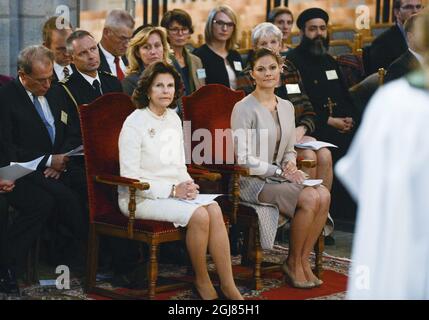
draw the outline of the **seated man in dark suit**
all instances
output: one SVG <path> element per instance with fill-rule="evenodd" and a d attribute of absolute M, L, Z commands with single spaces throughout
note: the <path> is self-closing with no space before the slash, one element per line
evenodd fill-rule
<path fill-rule="evenodd" d="M 40 234 L 48 216 L 51 214 L 54 208 L 54 198 L 45 190 L 41 187 L 33 183 L 29 177 L 24 177 L 15 182 L 6 180 L 0 178 L 0 251 L 0 293 L 11 294 L 19 294 L 19 290 L 16 277 L 22 271 L 26 255 L 37 238 Z M 8 153 L 5 147 L 4 141 L 0 131 L 0 168 L 9 165 Z M 9 205 L 11 205 L 20 212 L 14 218 L 12 224 L 8 226 L 8 217 Z"/>
<path fill-rule="evenodd" d="M 396 22 L 393 26 L 384 32 L 373 41 L 369 49 L 368 55 L 369 63 L 369 70 L 365 70 L 367 75 L 377 72 L 379 68 L 386 68 L 395 60 L 404 53 L 405 53 L 408 47 L 403 25 L 410 16 L 419 12 L 423 8 L 422 4 L 422 0 L 394 0 L 393 9 Z"/>
<path fill-rule="evenodd" d="M 408 43 L 408 50 L 392 63 L 387 70 L 385 78 L 386 83 L 393 80 L 400 78 L 405 75 L 414 70 L 421 67 L 423 64 L 423 59 L 424 50 L 419 49 L 419 44 L 416 38 L 416 32 L 415 27 L 417 19 L 418 21 L 419 14 L 411 16 L 404 24 L 404 30 L 406 34 Z"/>
<path fill-rule="evenodd" d="M 126 11 L 122 10 L 113 10 L 107 15 L 103 31 L 102 38 L 98 46 L 100 50 L 100 62 L 99 70 L 110 73 L 117 77 L 121 82 L 125 76 L 126 66 L 129 65 L 125 55 L 128 47 L 128 44 L 132 37 L 135 24 L 133 17 Z"/>
<path fill-rule="evenodd" d="M 42 29 L 43 45 L 52 51 L 54 55 L 54 78 L 53 83 L 58 83 L 56 82 L 61 81 L 71 75 L 75 71 L 74 67 L 71 63 L 71 58 L 67 51 L 66 46 L 66 40 L 70 35 L 73 32 L 71 24 L 67 21 L 61 21 L 66 26 L 61 29 L 57 29 L 57 25 L 59 17 L 50 17 L 45 23 Z"/>
<path fill-rule="evenodd" d="M 0 89 L 0 100 L 2 104 L 0 111 L 0 120 L 3 133 L 3 141 L 9 157 L 8 161 L 19 162 L 25 162 L 42 157 L 36 171 L 30 174 L 26 178 L 49 194 L 55 200 L 60 222 L 69 229 L 72 235 L 70 254 L 77 254 L 78 241 L 83 242 L 87 235 L 88 217 L 83 209 L 78 195 L 73 189 L 71 182 L 75 180 L 78 174 L 78 170 L 69 170 L 68 158 L 65 154 L 79 145 L 79 134 L 72 123 L 71 114 L 65 99 L 52 94 L 50 88 L 53 75 L 53 53 L 42 45 L 27 47 L 20 52 L 18 59 L 18 78 Z"/>

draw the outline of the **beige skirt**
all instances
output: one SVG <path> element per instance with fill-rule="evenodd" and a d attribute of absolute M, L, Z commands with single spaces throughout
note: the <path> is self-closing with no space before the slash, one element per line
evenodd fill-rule
<path fill-rule="evenodd" d="M 263 188 L 259 195 L 258 199 L 262 203 L 267 203 L 272 204 L 277 206 L 281 215 L 285 216 L 290 219 L 294 217 L 295 211 L 297 204 L 299 195 L 303 188 L 303 186 L 298 184 L 285 182 L 283 183 L 265 183 Z"/>

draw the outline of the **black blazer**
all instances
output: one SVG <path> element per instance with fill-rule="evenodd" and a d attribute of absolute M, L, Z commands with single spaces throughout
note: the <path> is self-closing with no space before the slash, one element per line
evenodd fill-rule
<path fill-rule="evenodd" d="M 50 90 L 45 97 L 46 98 L 55 121 L 55 140 L 53 145 L 50 139 L 49 134 L 33 103 L 18 78 L 0 89 L 0 100 L 2 105 L 0 109 L 0 126 L 6 150 L 10 161 L 19 162 L 24 162 L 36 159 L 41 156 L 45 156 L 39 167 L 44 168 L 49 155 L 65 153 L 77 147 L 79 142 L 79 135 L 76 131 L 69 118 L 71 114 L 66 101 L 62 98 L 57 96 Z"/>
<path fill-rule="evenodd" d="M 222 84 L 230 88 L 229 78 L 223 58 L 218 55 L 209 48 L 207 44 L 205 44 L 197 49 L 192 53 L 200 58 L 205 69 L 206 73 L 206 84 Z M 241 71 L 235 69 L 234 63 L 236 61 L 241 63 L 243 70 L 245 67 L 242 62 L 241 55 L 235 50 L 230 50 L 228 54 L 227 59 L 229 63 L 232 67 L 238 79 L 239 75 L 240 77 Z"/>
<path fill-rule="evenodd" d="M 366 70 L 367 74 L 370 74 L 378 71 L 379 68 L 383 68 L 387 69 L 391 63 L 404 53 L 407 50 L 408 46 L 404 37 L 399 27 L 396 24 L 384 32 L 373 41 L 369 49 L 368 58 L 369 70 Z"/>
<path fill-rule="evenodd" d="M 91 86 L 79 72 L 75 72 L 67 79 L 65 79 L 59 83 L 61 87 L 66 86 L 71 93 L 78 106 L 84 104 L 89 104 L 101 95 Z M 98 71 L 101 84 L 101 88 L 103 93 L 104 94 L 112 92 L 123 92 L 122 87 L 120 81 L 114 76 L 109 73 Z M 63 92 L 68 98 L 71 105 L 75 106 L 73 99 L 70 98 L 67 92 L 63 91 Z M 64 90 L 63 88 L 60 89 Z"/>
<path fill-rule="evenodd" d="M 419 63 L 416 57 L 408 50 L 403 54 L 390 65 L 387 71 L 385 79 L 385 83 L 398 79 L 402 77 L 419 67 Z"/>
<path fill-rule="evenodd" d="M 113 73 L 113 70 L 111 70 L 106 58 L 106 57 L 101 49 L 99 43 L 98 46 L 100 58 L 100 66 L 98 70 L 101 71 L 103 71 L 109 73 Z M 124 56 L 121 57 L 121 58 L 125 65 L 126 66 L 128 66 L 128 61 L 126 57 Z"/>

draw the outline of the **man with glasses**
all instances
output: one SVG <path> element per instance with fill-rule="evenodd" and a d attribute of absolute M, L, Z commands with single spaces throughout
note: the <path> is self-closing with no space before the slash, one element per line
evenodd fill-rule
<path fill-rule="evenodd" d="M 66 40 L 71 33 L 73 32 L 71 24 L 67 21 L 63 21 L 58 17 L 55 16 L 48 19 L 45 23 L 42 29 L 43 45 L 52 51 L 54 55 L 54 84 L 70 76 L 75 71 L 74 67 L 71 63 L 71 58 L 66 49 Z"/>
<path fill-rule="evenodd" d="M 422 0 L 394 0 L 393 7 L 394 16 L 396 21 L 394 25 L 376 38 L 368 49 L 368 53 L 364 53 L 364 58 L 368 67 L 367 74 L 371 74 L 378 71 L 379 68 L 383 68 L 387 69 L 391 63 L 407 51 L 408 47 L 406 36 L 403 25 L 410 16 L 419 12 L 423 9 Z"/>
<path fill-rule="evenodd" d="M 135 22 L 132 16 L 127 11 L 121 10 L 112 10 L 108 15 L 106 19 L 101 40 L 99 44 L 100 54 L 100 65 L 99 70 L 114 74 L 121 82 L 125 76 L 126 67 L 128 63 L 125 56 L 129 42 L 132 38 Z"/>
<path fill-rule="evenodd" d="M 50 50 L 41 45 L 27 47 L 22 50 L 18 57 L 18 75 L 17 79 L 9 83 L 0 90 L 0 98 L 2 105 L 0 112 L 0 126 L 2 130 L 2 138 L 8 157 L 8 161 L 17 162 L 26 162 L 40 158 L 37 169 L 23 179 L 39 187 L 56 205 L 56 220 L 66 228 L 71 235 L 66 243 L 67 247 L 62 249 L 60 253 L 65 256 L 58 257 L 57 263 L 71 264 L 75 259 L 80 245 L 87 235 L 87 218 L 81 204 L 78 194 L 73 190 L 69 159 L 65 154 L 78 146 L 80 133 L 76 131 L 72 117 L 72 113 L 64 99 L 53 94 L 51 83 L 53 79 L 53 67 L 54 55 Z M 27 200 L 27 196 L 23 196 L 15 201 L 24 204 Z M 31 223 L 40 223 L 35 220 Z"/>

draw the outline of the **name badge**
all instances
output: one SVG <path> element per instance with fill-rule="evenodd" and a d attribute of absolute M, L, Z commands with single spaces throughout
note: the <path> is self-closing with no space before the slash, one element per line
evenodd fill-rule
<path fill-rule="evenodd" d="M 197 69 L 197 75 L 198 79 L 205 79 L 206 77 L 206 70 L 203 68 L 199 69 Z"/>
<path fill-rule="evenodd" d="M 326 75 L 328 80 L 334 80 L 338 79 L 338 76 L 336 70 L 328 70 L 327 72 L 326 70 Z"/>
<path fill-rule="evenodd" d="M 68 121 L 68 116 L 66 112 L 62 111 L 61 112 L 61 120 L 66 126 Z"/>
<path fill-rule="evenodd" d="M 288 94 L 300 94 L 301 92 L 300 88 L 298 84 L 286 84 L 286 89 Z"/>
<path fill-rule="evenodd" d="M 240 61 L 234 61 L 234 69 L 237 71 L 241 71 L 243 70 L 242 65 Z"/>

